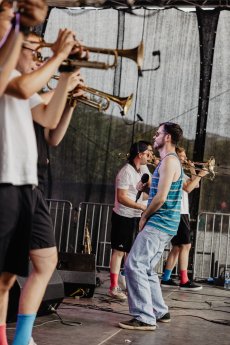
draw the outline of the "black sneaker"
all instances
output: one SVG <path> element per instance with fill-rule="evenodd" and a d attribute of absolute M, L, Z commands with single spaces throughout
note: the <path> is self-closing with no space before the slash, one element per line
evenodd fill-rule
<path fill-rule="evenodd" d="M 195 282 L 189 281 L 187 283 L 183 284 L 180 283 L 179 288 L 182 290 L 193 291 L 197 291 L 202 289 L 202 286 L 194 283 Z"/>
<path fill-rule="evenodd" d="M 168 313 L 167 313 L 161 317 L 162 318 L 157 319 L 157 322 L 161 322 L 166 323 L 171 322 L 171 319 L 169 311 Z"/>
<path fill-rule="evenodd" d="M 154 331 L 156 329 L 156 325 L 151 325 L 138 320 L 134 318 L 128 321 L 121 322 L 120 321 L 119 326 L 124 329 L 135 330 L 150 331 Z"/>
<path fill-rule="evenodd" d="M 170 279 L 166 281 L 162 280 L 161 281 L 161 285 L 162 287 L 173 288 L 178 288 L 179 286 L 174 280 L 170 278 Z"/>

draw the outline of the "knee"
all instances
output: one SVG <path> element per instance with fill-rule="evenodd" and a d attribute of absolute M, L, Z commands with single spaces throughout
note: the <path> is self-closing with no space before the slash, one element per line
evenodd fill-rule
<path fill-rule="evenodd" d="M 31 258 L 33 265 L 34 272 L 38 274 L 52 274 L 57 265 L 57 260 L 58 262 L 57 256 L 57 252 L 51 248 L 50 249 L 45 249 L 45 250 L 38 253 L 33 253 L 31 256 Z"/>
<path fill-rule="evenodd" d="M 181 246 L 183 251 L 185 251 L 189 252 L 191 248 L 191 243 L 187 244 L 184 244 Z"/>
<path fill-rule="evenodd" d="M 179 255 L 180 251 L 180 247 L 176 245 L 174 247 L 173 245 L 171 252 L 169 252 L 175 255 Z"/>
<path fill-rule="evenodd" d="M 3 272 L 5 273 L 0 274 L 0 288 L 1 292 L 4 292 L 2 293 L 9 291 L 14 284 L 14 283 L 16 279 L 16 275 L 13 275 L 9 273 Z"/>

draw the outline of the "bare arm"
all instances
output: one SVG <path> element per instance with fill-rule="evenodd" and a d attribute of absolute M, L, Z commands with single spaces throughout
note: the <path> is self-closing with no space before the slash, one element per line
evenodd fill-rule
<path fill-rule="evenodd" d="M 18 60 L 21 49 L 21 45 L 24 37 L 21 32 L 17 32 L 18 28 L 16 29 L 12 27 L 7 39 L 0 52 L 0 97 L 3 93 L 8 83 L 8 79 L 11 72 L 15 67 Z M 20 25 L 29 26 L 33 26 L 38 24 L 45 20 L 47 9 L 46 1 L 42 0 L 18 0 L 18 7 L 20 10 L 23 9 L 23 13 L 20 14 L 20 18 L 17 13 L 17 20 L 20 20 Z M 12 11 L 7 6 L 5 9 L 3 4 L 3 18 L 0 18 L 0 35 L 6 33 L 7 29 L 10 24 L 7 16 L 12 17 Z M 6 14 L 4 18 L 5 12 Z"/>
<path fill-rule="evenodd" d="M 117 191 L 117 198 L 118 202 L 125 206 L 135 209 L 142 210 L 143 212 L 146 208 L 146 206 L 140 203 L 138 203 L 131 199 L 127 196 L 128 190 L 118 188 Z"/>
<path fill-rule="evenodd" d="M 51 99 L 48 104 L 40 104 L 33 108 L 32 111 L 33 120 L 41 125 L 46 128 L 51 129 L 56 128 L 60 120 L 62 115 L 65 108 L 67 98 L 69 90 L 69 85 L 72 81 L 72 74 L 68 73 L 63 73 L 60 77 L 57 88 L 55 90 Z"/>
<path fill-rule="evenodd" d="M 163 160 L 159 169 L 159 178 L 158 189 L 157 193 L 152 200 L 150 204 L 144 212 L 143 212 L 140 223 L 140 229 L 142 229 L 148 218 L 154 213 L 163 205 L 166 200 L 168 194 L 172 183 L 173 182 L 177 181 L 180 175 L 181 171 L 181 169 L 178 160 L 174 157 L 167 156 L 164 160 Z"/>
<path fill-rule="evenodd" d="M 73 32 L 69 30 L 65 29 L 59 31 L 59 35 L 56 43 L 54 55 L 44 64 L 38 69 L 30 73 L 24 74 L 11 80 L 6 89 L 6 93 L 14 97 L 22 99 L 27 99 L 37 92 L 43 87 L 44 87 L 49 80 L 55 73 L 57 69 L 63 60 L 67 58 L 73 47 L 76 43 L 73 38 Z"/>
<path fill-rule="evenodd" d="M 66 104 L 64 111 L 58 124 L 56 128 L 52 130 L 50 130 L 47 128 L 45 128 L 44 133 L 46 141 L 50 146 L 57 146 L 62 140 L 68 128 L 70 121 L 71 121 L 74 108 Z"/>
<path fill-rule="evenodd" d="M 68 104 L 66 104 L 64 110 L 58 123 L 55 129 L 49 130 L 51 129 L 45 128 L 45 129 L 44 135 L 45 133 L 45 138 L 47 142 L 50 146 L 56 146 L 60 143 L 64 136 L 67 130 L 73 114 L 74 107 Z M 80 97 L 84 94 L 83 90 L 79 89 L 79 87 L 84 85 L 84 82 L 81 76 L 80 71 L 79 69 L 74 72 L 71 75 L 68 91 L 70 91 L 74 90 L 74 94 L 76 97 Z M 54 94 L 56 92 L 52 91 L 47 93 L 42 96 L 45 101 L 46 104 L 50 102 L 51 98 Z"/>
<path fill-rule="evenodd" d="M 7 39 L 7 40 L 3 46 L 0 51 L 0 96 L 2 95 L 8 83 L 8 79 L 11 72 L 15 67 L 21 50 L 21 45 L 23 40 L 23 36 L 22 33 L 16 33 L 13 28 L 11 31 Z"/>
<path fill-rule="evenodd" d="M 202 169 L 199 173 L 198 175 L 194 176 L 194 178 L 192 179 L 187 180 L 189 181 L 184 182 L 183 186 L 183 190 L 184 190 L 188 193 L 189 193 L 194 190 L 194 189 L 199 187 L 199 183 L 202 177 L 206 176 L 208 173 L 208 171 L 204 169 Z"/>

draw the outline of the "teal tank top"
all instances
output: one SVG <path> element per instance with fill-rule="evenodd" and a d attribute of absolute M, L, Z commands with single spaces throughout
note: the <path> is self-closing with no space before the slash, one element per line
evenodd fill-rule
<path fill-rule="evenodd" d="M 167 233 L 174 236 L 177 232 L 180 220 L 180 214 L 182 193 L 183 177 L 183 171 L 181 167 L 181 174 L 179 178 L 176 182 L 172 182 L 167 198 L 164 204 L 152 215 L 151 215 L 146 224 L 148 226 L 150 226 L 156 229 Z M 148 207 L 151 202 L 153 198 L 156 194 L 158 189 L 159 177 L 159 173 L 158 171 L 162 160 L 158 165 L 153 174 L 152 179 L 149 196 L 148 203 Z M 178 158 L 175 153 L 170 153 L 165 156 L 173 155 Z"/>

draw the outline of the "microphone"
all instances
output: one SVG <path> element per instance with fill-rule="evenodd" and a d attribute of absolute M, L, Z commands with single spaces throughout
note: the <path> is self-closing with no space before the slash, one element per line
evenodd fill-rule
<path fill-rule="evenodd" d="M 146 173 L 144 173 L 141 178 L 141 181 L 143 184 L 148 182 L 149 178 L 149 175 Z M 138 191 L 136 195 L 136 199 L 135 202 L 137 202 L 140 197 L 142 193 L 142 191 Z"/>

